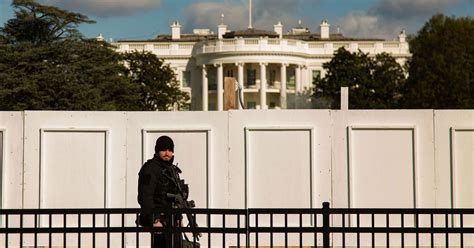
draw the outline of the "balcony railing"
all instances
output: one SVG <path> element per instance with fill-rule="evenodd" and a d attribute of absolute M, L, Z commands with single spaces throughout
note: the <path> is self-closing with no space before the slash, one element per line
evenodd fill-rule
<path fill-rule="evenodd" d="M 225 52 L 252 52 L 289 53 L 332 56 L 334 52 L 342 46 L 351 51 L 355 51 L 360 50 L 366 53 L 377 53 L 386 52 L 394 54 L 405 55 L 409 55 L 408 45 L 405 43 L 400 43 L 396 41 L 388 41 L 366 42 L 368 41 L 354 42 L 310 41 L 310 42 L 298 40 L 258 38 L 249 38 L 247 39 L 230 39 L 216 40 L 193 43 L 194 42 L 184 43 L 176 43 L 170 42 L 166 43 L 140 42 L 120 43 L 116 44 L 120 51 L 127 51 L 131 50 L 148 51 L 152 52 L 160 56 L 170 56 L 174 55 L 183 56 L 193 56 L 203 54 Z"/>
<path fill-rule="evenodd" d="M 279 90 L 281 89 L 281 85 L 279 81 L 275 81 L 273 82 L 268 82 L 266 86 L 266 89 L 269 90 Z M 255 83 L 247 84 L 246 82 L 244 85 L 244 90 L 246 89 L 259 90 L 260 88 L 260 80 L 256 80 Z M 208 90 L 211 91 L 216 91 L 217 89 L 217 83 L 210 83 L 208 86 Z M 288 84 L 287 87 L 287 89 L 295 89 L 295 84 Z"/>

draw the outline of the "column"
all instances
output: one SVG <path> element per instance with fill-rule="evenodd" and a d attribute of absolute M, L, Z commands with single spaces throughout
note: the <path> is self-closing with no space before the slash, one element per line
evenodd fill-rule
<path fill-rule="evenodd" d="M 217 70 L 217 101 L 218 111 L 223 111 L 223 65 L 221 64 L 216 64 Z"/>
<path fill-rule="evenodd" d="M 287 64 L 282 63 L 281 65 L 280 72 L 280 78 L 281 76 L 280 83 L 280 105 L 281 109 L 287 109 L 287 90 L 286 92 L 287 85 L 286 87 L 287 81 Z"/>
<path fill-rule="evenodd" d="M 238 83 L 241 90 L 240 91 L 240 98 L 239 100 L 238 98 L 239 104 L 238 103 L 239 109 L 241 109 L 243 108 L 240 103 L 240 99 L 241 100 L 243 104 L 244 102 L 244 95 L 243 91 L 244 83 L 244 63 L 237 63 L 238 69 Z"/>
<path fill-rule="evenodd" d="M 302 88 L 301 75 L 301 65 L 296 65 L 295 72 L 295 77 L 296 83 L 295 88 L 297 93 L 301 92 Z"/>
<path fill-rule="evenodd" d="M 301 78 L 302 84 L 301 90 L 303 91 L 305 88 L 308 89 L 311 87 L 312 81 L 312 80 L 307 79 L 309 78 L 308 73 L 308 67 L 305 65 L 303 65 L 302 68 L 302 74 Z"/>
<path fill-rule="evenodd" d="M 202 65 L 202 110 L 204 111 L 208 111 L 208 81 L 206 65 Z"/>
<path fill-rule="evenodd" d="M 266 68 L 267 64 L 265 63 L 260 63 L 260 109 L 267 109 L 266 98 L 266 87 L 267 83 L 266 76 Z"/>
<path fill-rule="evenodd" d="M 180 88 L 182 89 L 183 87 L 183 70 L 181 69 L 177 69 L 176 72 L 177 79 L 179 83 Z"/>

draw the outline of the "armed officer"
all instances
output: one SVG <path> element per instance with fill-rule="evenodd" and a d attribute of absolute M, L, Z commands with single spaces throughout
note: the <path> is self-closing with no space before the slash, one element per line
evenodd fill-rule
<path fill-rule="evenodd" d="M 167 196 L 179 194 L 179 176 L 180 170 L 177 166 L 173 165 L 174 155 L 174 142 L 169 136 L 161 136 L 156 141 L 154 157 L 146 162 L 142 167 L 139 173 L 138 188 L 138 203 L 140 204 L 142 212 L 138 223 L 143 226 L 154 227 L 161 227 L 171 224 L 174 226 L 180 225 L 181 220 L 181 216 L 175 217 L 175 223 L 166 223 L 166 215 L 153 213 L 153 209 L 160 208 L 172 208 L 175 200 Z M 180 247 L 181 239 L 181 233 L 174 234 L 172 238 L 163 234 L 154 234 L 154 242 L 153 247 L 167 247 L 166 245 L 172 243 L 172 247 Z"/>

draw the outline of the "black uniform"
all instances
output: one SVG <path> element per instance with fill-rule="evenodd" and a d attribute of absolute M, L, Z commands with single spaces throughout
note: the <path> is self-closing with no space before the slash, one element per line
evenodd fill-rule
<path fill-rule="evenodd" d="M 163 225 L 167 225 L 165 216 L 153 213 L 153 209 L 160 208 L 169 208 L 173 207 L 174 200 L 167 197 L 167 193 L 174 194 L 179 194 L 178 184 L 180 180 L 178 173 L 180 171 L 178 167 L 172 164 L 173 158 L 169 161 L 163 161 L 157 153 L 155 156 L 144 164 L 139 173 L 138 190 L 138 202 L 143 210 L 139 221 L 141 226 L 152 226 L 155 219 L 159 219 Z M 169 242 L 163 234 L 155 234 L 154 243 L 155 241 L 154 247 L 165 247 L 164 245 Z M 176 234 L 174 240 L 174 247 L 179 247 L 178 243 L 181 241 L 181 234 Z M 176 222 L 182 218 L 178 216 L 175 218 Z"/>

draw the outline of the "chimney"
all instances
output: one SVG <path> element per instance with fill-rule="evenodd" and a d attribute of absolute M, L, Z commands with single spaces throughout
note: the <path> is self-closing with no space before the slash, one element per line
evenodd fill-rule
<path fill-rule="evenodd" d="M 172 40 L 176 40 L 180 39 L 180 35 L 181 27 L 180 23 L 177 21 L 176 21 L 169 27 L 171 27 L 172 35 Z"/>
<path fill-rule="evenodd" d="M 278 34 L 280 39 L 282 39 L 283 33 L 283 26 L 280 21 L 279 23 L 278 21 L 278 23 L 274 25 L 274 32 Z"/>
<path fill-rule="evenodd" d="M 96 38 L 96 40 L 100 42 L 105 41 L 105 39 L 103 35 L 102 34 L 101 32 Z"/>
<path fill-rule="evenodd" d="M 330 26 L 327 21 L 328 20 L 323 20 L 320 25 L 320 31 L 321 39 L 329 39 L 330 35 L 329 36 L 330 29 L 329 31 Z"/>
<path fill-rule="evenodd" d="M 404 28 L 400 33 L 398 37 L 399 37 L 399 42 L 402 43 L 406 42 L 406 32 Z"/>
<path fill-rule="evenodd" d="M 224 34 L 227 32 L 227 25 L 224 24 L 224 14 L 221 14 L 221 22 L 219 26 L 218 24 L 218 39 L 222 39 Z"/>

